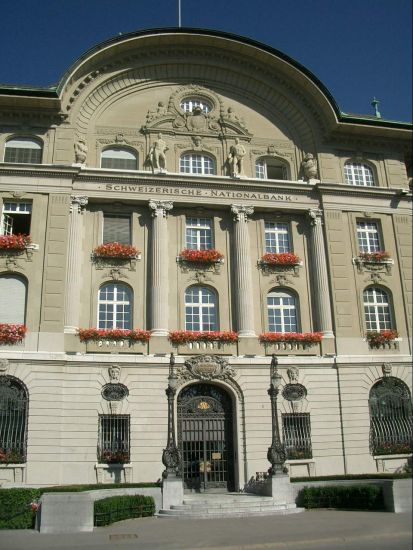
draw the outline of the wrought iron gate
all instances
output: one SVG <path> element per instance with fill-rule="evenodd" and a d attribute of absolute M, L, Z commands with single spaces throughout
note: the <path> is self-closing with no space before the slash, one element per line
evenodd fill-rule
<path fill-rule="evenodd" d="M 196 384 L 183 389 L 178 398 L 178 442 L 181 454 L 184 484 L 186 488 L 201 492 L 212 489 L 234 490 L 234 460 L 232 430 L 232 406 L 230 397 L 225 391 L 218 387 L 206 384 Z"/>

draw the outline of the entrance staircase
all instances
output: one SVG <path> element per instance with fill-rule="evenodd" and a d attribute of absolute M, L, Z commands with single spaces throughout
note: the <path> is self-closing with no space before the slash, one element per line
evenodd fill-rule
<path fill-rule="evenodd" d="M 192 519 L 204 519 L 238 517 L 278 515 L 282 515 L 302 512 L 303 508 L 297 508 L 295 504 L 291 503 L 285 504 L 275 503 L 273 497 L 260 496 L 252 494 L 238 493 L 206 493 L 208 494 L 190 495 L 185 496 L 182 505 L 174 505 L 168 510 L 160 510 L 157 515 L 159 518 Z"/>

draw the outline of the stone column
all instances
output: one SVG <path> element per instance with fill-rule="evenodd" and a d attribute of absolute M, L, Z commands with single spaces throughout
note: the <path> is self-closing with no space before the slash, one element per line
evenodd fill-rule
<path fill-rule="evenodd" d="M 87 196 L 71 196 L 68 237 L 68 250 L 66 274 L 65 304 L 64 307 L 64 333 L 75 334 L 79 326 L 80 318 L 80 301 L 82 257 L 83 221 L 82 216 L 84 209 L 88 202 Z"/>
<path fill-rule="evenodd" d="M 323 333 L 324 337 L 330 338 L 334 337 L 332 326 L 331 303 L 327 267 L 327 262 L 322 225 L 322 210 L 312 209 L 308 211 L 311 225 L 311 248 L 312 264 L 313 280 L 315 296 L 315 302 L 318 324 L 317 329 Z"/>
<path fill-rule="evenodd" d="M 253 291 L 251 267 L 250 254 L 250 243 L 247 223 L 249 215 L 253 214 L 254 210 L 253 206 L 235 205 L 231 205 L 231 211 L 234 215 L 234 251 L 236 260 L 235 263 L 235 292 L 237 308 L 239 337 L 255 337 L 253 307 Z"/>
<path fill-rule="evenodd" d="M 169 254 L 168 245 L 167 218 L 167 212 L 173 208 L 173 202 L 165 201 L 149 200 L 149 207 L 152 211 L 153 220 L 152 229 L 152 264 L 151 274 L 152 278 L 151 283 L 151 333 L 156 336 L 168 336 L 168 323 L 169 319 L 168 310 L 169 293 L 168 276 L 168 268 L 167 259 Z"/>

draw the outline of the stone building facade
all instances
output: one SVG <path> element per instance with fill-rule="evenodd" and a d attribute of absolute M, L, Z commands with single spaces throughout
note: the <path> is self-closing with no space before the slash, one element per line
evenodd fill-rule
<path fill-rule="evenodd" d="M 268 469 L 267 449 L 271 442 L 270 363 L 274 353 L 282 379 L 278 401 L 278 416 L 290 475 L 326 475 L 400 470 L 411 456 L 411 270 L 411 125 L 373 117 L 342 114 L 328 91 L 309 71 L 278 51 L 233 35 L 178 28 L 119 36 L 90 50 L 69 68 L 56 88 L 38 89 L 7 87 L 0 88 L 0 404 L 0 482 L 44 485 L 124 481 L 156 481 L 164 470 L 161 460 L 168 436 L 167 386 L 171 352 L 174 356 L 177 379 L 175 428 L 187 488 L 242 488 L 251 477 Z"/>

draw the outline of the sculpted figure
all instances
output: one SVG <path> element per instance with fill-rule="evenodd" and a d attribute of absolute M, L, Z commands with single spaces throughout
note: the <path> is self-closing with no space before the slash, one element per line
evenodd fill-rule
<path fill-rule="evenodd" d="M 237 177 L 243 174 L 243 159 L 246 153 L 244 146 L 239 142 L 239 138 L 235 138 L 235 145 L 232 145 L 229 153 L 228 160 L 230 167 L 230 175 L 233 177 Z"/>
<path fill-rule="evenodd" d="M 88 148 L 87 147 L 85 140 L 81 139 L 77 140 L 74 145 L 75 153 L 75 162 L 79 164 L 84 164 L 86 160 Z"/>
<path fill-rule="evenodd" d="M 162 137 L 160 132 L 157 139 L 152 146 L 150 152 L 150 156 L 151 162 L 153 169 L 166 170 L 166 157 L 165 153 L 168 149 L 166 144 Z"/>
<path fill-rule="evenodd" d="M 166 107 L 164 102 L 159 100 L 158 104 L 157 109 L 154 111 L 149 110 L 146 116 L 147 122 L 149 122 L 156 118 L 157 118 L 166 114 L 167 112 L 167 107 Z"/>
<path fill-rule="evenodd" d="M 311 153 L 307 153 L 302 162 L 302 167 L 305 179 L 310 180 L 317 179 L 318 173 L 317 162 L 314 158 L 314 157 Z"/>

